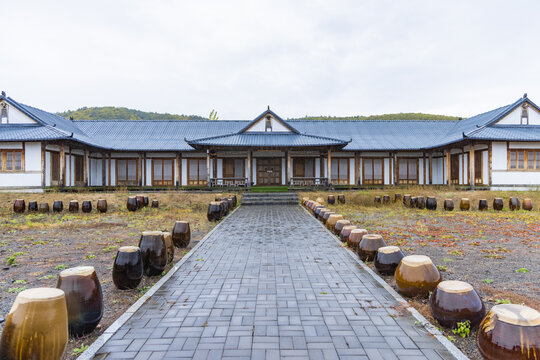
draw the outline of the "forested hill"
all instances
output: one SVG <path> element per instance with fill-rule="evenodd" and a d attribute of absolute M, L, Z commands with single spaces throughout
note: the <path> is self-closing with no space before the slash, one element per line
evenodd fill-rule
<path fill-rule="evenodd" d="M 86 120 L 109 119 L 143 120 L 168 120 L 172 119 L 177 120 L 184 120 L 193 119 L 198 120 L 206 118 L 196 115 L 182 115 L 163 113 L 147 112 L 121 107 L 84 107 L 74 111 L 70 110 L 56 114 L 66 118 L 73 117 L 74 120 Z"/>
<path fill-rule="evenodd" d="M 179 120 L 186 120 L 190 119 L 197 120 L 208 120 L 208 118 L 197 115 L 182 115 L 163 113 L 148 112 L 120 107 L 85 107 L 72 111 L 70 110 L 56 114 L 66 118 L 73 117 L 74 120 L 120 119 L 133 120 L 168 120 L 172 119 Z M 459 120 L 459 118 L 454 116 L 437 115 L 418 113 L 399 113 L 395 114 L 389 114 L 362 116 L 348 116 L 344 117 L 326 116 L 308 116 L 301 118 L 288 120 L 437 120 L 442 121 Z"/>
<path fill-rule="evenodd" d="M 439 115 L 419 113 L 397 113 L 395 114 L 383 114 L 379 115 L 359 116 L 347 116 L 343 117 L 329 116 L 306 116 L 302 118 L 294 119 L 295 120 L 426 120 L 449 121 L 453 121 L 461 119 L 455 116 Z"/>

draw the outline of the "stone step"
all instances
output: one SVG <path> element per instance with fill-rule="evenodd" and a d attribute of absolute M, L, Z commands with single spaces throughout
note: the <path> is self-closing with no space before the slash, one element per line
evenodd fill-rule
<path fill-rule="evenodd" d="M 294 205 L 299 203 L 298 197 L 296 193 L 247 193 L 242 195 L 242 205 L 273 205 L 277 204 L 290 205 Z"/>

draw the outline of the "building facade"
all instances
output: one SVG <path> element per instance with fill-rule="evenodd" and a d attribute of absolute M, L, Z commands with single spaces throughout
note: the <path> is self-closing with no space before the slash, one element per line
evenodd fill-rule
<path fill-rule="evenodd" d="M 101 120 L 73 121 L 18 102 L 2 93 L 0 100 L 0 189 L 42 189 L 47 187 L 106 186 L 204 187 L 269 185 L 288 185 L 294 187 L 318 186 L 446 185 L 488 186 L 492 188 L 536 188 L 540 186 L 540 110 L 526 95 L 509 105 L 459 121 L 424 121 L 284 120 L 269 109 L 251 121 L 151 120 Z"/>

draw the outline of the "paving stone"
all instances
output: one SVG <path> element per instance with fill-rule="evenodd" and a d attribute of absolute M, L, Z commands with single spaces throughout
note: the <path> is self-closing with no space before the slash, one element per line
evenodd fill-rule
<path fill-rule="evenodd" d="M 452 359 L 451 354 L 435 339 L 418 329 L 412 316 L 397 313 L 394 308 L 400 304 L 371 275 L 364 271 L 339 243 L 311 216 L 298 206 L 269 205 L 260 206 L 242 207 L 222 222 L 219 227 L 171 277 L 104 345 L 98 352 L 102 358 L 169 359 L 311 359 Z"/>

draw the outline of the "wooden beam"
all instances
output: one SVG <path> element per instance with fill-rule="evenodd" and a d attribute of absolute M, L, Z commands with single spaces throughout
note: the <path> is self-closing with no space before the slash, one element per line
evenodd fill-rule
<path fill-rule="evenodd" d="M 106 185 L 106 155 L 103 151 L 102 156 L 102 187 L 105 187 Z"/>
<path fill-rule="evenodd" d="M 83 176 L 84 178 L 84 186 L 88 186 L 89 184 L 89 163 L 88 165 L 89 157 L 88 151 L 86 148 L 84 151 Z"/>
<path fill-rule="evenodd" d="M 331 175 L 331 151 L 332 150 L 328 149 L 327 162 L 327 172 L 328 184 L 331 185 L 331 180 L 332 182 Z"/>
<path fill-rule="evenodd" d="M 469 152 L 469 170 L 468 176 L 469 174 L 469 185 L 473 187 L 475 186 L 475 156 L 474 145 L 471 141 Z"/>
<path fill-rule="evenodd" d="M 45 150 L 46 146 L 46 143 L 42 142 L 41 143 L 41 185 L 43 189 L 46 185 L 46 154 Z"/>
<path fill-rule="evenodd" d="M 251 150 L 248 150 L 247 157 L 247 167 L 248 177 L 247 175 L 248 182 L 248 186 L 251 186 L 252 182 L 252 154 Z"/>
<path fill-rule="evenodd" d="M 60 165 L 60 186 L 63 187 L 64 187 L 66 183 L 65 180 L 66 171 L 65 154 L 65 147 L 63 142 L 60 147 L 60 159 L 59 157 Z"/>
<path fill-rule="evenodd" d="M 433 183 L 432 170 L 433 169 L 432 164 L 432 151 L 430 151 L 429 154 L 429 184 L 431 185 Z"/>
<path fill-rule="evenodd" d="M 449 148 L 450 149 L 446 149 L 446 177 L 447 185 L 450 186 L 451 184 L 451 149 Z"/>

